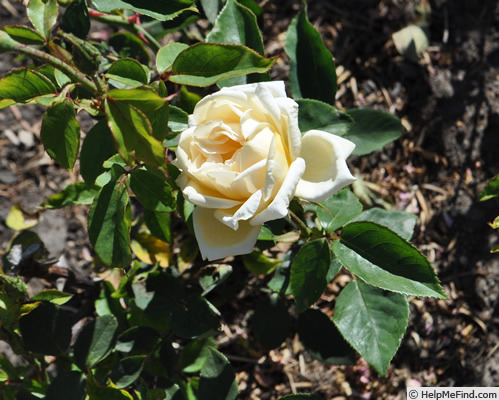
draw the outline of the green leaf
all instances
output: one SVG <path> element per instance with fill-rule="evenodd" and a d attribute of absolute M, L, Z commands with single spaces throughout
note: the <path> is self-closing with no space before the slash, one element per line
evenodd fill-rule
<path fill-rule="evenodd" d="M 20 68 L 12 71 L 5 75 L 0 81 L 0 100 L 7 99 L 11 99 L 19 103 L 24 103 L 38 96 L 51 93 L 55 93 L 56 89 L 50 80 L 40 73 L 36 71 L 24 68 Z"/>
<path fill-rule="evenodd" d="M 91 368 L 95 367 L 98 363 L 110 354 L 116 341 L 118 322 L 116 318 L 112 315 L 103 315 L 98 317 L 85 325 L 79 334 L 74 346 L 74 354 L 77 365 L 81 368 L 87 367 Z"/>
<path fill-rule="evenodd" d="M 356 355 L 354 350 L 342 336 L 329 317 L 319 310 L 313 309 L 309 309 L 298 316 L 297 327 L 299 338 L 307 351 L 315 358 L 323 362 L 333 365 L 354 365 L 356 361 Z"/>
<path fill-rule="evenodd" d="M 179 336 L 183 338 L 194 338 L 212 331 L 215 332 L 219 325 L 219 319 L 212 310 L 212 306 L 202 296 L 195 294 L 187 296 L 181 307 L 177 308 L 174 312 L 172 318 L 172 330 Z"/>
<path fill-rule="evenodd" d="M 153 329 L 149 327 L 139 326 L 133 326 L 133 327 L 119 335 L 117 343 L 114 349 L 124 353 L 131 353 L 135 355 L 146 355 L 155 350 L 158 340 L 161 340 L 159 334 Z"/>
<path fill-rule="evenodd" d="M 38 45 L 43 44 L 45 40 L 39 33 L 31 28 L 25 26 L 19 25 L 11 25 L 9 26 L 5 26 L 1 28 L 4 31 L 13 39 L 18 42 L 29 45 Z"/>
<path fill-rule="evenodd" d="M 56 400 L 65 400 L 69 399 L 78 400 L 84 400 L 86 393 L 85 386 L 86 386 L 84 377 L 82 373 L 77 371 L 60 371 L 57 376 L 53 379 L 48 388 L 46 394 L 45 399 Z"/>
<path fill-rule="evenodd" d="M 351 221 L 371 221 L 386 226 L 406 240 L 410 240 L 413 234 L 415 225 L 418 217 L 414 214 L 407 212 L 395 210 L 387 210 L 380 208 L 373 208 L 363 212 Z"/>
<path fill-rule="evenodd" d="M 88 205 L 92 203 L 99 188 L 98 186 L 93 186 L 92 188 L 88 188 L 86 184 L 82 182 L 77 182 L 68 185 L 60 192 L 51 196 L 41 204 L 41 207 L 49 209 L 56 209 L 73 205 Z"/>
<path fill-rule="evenodd" d="M 409 295 L 431 297 L 443 299 L 448 298 L 440 285 L 432 266 L 426 258 L 411 244 L 389 229 L 374 222 L 360 221 L 350 223 L 343 228 L 340 239 L 333 243 L 333 251 L 343 266 L 370 284 L 384 289 Z"/>
<path fill-rule="evenodd" d="M 154 167 L 159 167 L 165 165 L 165 150 L 162 145 L 162 143 L 152 136 L 152 127 L 150 121 L 142 111 L 128 104 L 107 98 L 105 104 L 105 110 L 108 121 L 108 125 L 113 135 L 119 154 L 128 165 L 134 165 L 136 161 L 141 162 Z"/>
<path fill-rule="evenodd" d="M 142 371 L 143 366 L 147 356 L 131 356 L 129 357 L 124 357 L 113 370 L 110 377 L 118 389 L 122 389 L 127 387 L 134 383 L 139 377 Z"/>
<path fill-rule="evenodd" d="M 325 131 L 338 136 L 344 136 L 352 125 L 354 120 L 346 113 L 340 111 L 328 104 L 318 100 L 308 99 L 299 99 L 295 101 L 299 104 L 298 114 L 299 126 L 302 133 L 315 129 Z"/>
<path fill-rule="evenodd" d="M 126 210 L 129 200 L 126 187 L 119 179 L 114 179 L 105 185 L 96 197 L 90 209 L 88 219 L 88 232 L 90 241 L 99 257 L 106 265 L 111 266 L 125 268 L 131 263 L 130 243 L 130 228 L 131 222 L 126 214 Z"/>
<path fill-rule="evenodd" d="M 150 211 L 146 209 L 144 211 L 144 221 L 151 234 L 157 238 L 167 243 L 170 243 L 172 239 L 170 224 L 171 224 L 170 217 L 168 213 L 161 213 Z"/>
<path fill-rule="evenodd" d="M 201 371 L 199 384 L 198 395 L 198 399 L 223 400 L 234 400 L 237 398 L 238 390 L 234 372 L 229 362 L 225 356 L 213 348 L 209 348 L 206 361 Z"/>
<path fill-rule="evenodd" d="M 148 83 L 148 76 L 142 65 L 136 60 L 129 58 L 122 58 L 112 63 L 105 75 L 109 79 L 111 84 L 119 88 L 124 89 L 132 87 L 136 87 Z"/>
<path fill-rule="evenodd" d="M 498 174 L 488 182 L 484 188 L 480 193 L 479 198 L 480 201 L 484 201 L 499 196 L 499 174 Z"/>
<path fill-rule="evenodd" d="M 27 13 L 29 18 L 31 22 L 35 28 L 44 38 L 48 38 L 50 36 L 50 32 L 52 28 L 55 24 L 57 20 L 58 14 L 58 5 L 57 0 L 30 0 L 27 9 Z"/>
<path fill-rule="evenodd" d="M 252 11 L 235 0 L 228 0 L 216 20 L 213 28 L 206 37 L 206 42 L 219 43 L 227 43 L 244 45 L 254 50 L 263 56 L 265 55 L 262 35 L 258 26 L 256 18 Z M 228 78 L 220 82 L 218 86 L 232 86 L 265 80 L 265 75 L 251 75 Z"/>
<path fill-rule="evenodd" d="M 19 326 L 25 349 L 32 352 L 47 355 L 58 355 L 66 351 L 70 343 L 71 337 L 71 323 L 69 318 L 62 309 L 48 302 L 42 302 L 37 307 L 27 314 L 21 317 L 19 322 Z"/>
<path fill-rule="evenodd" d="M 175 210 L 176 206 L 176 199 L 171 187 L 162 177 L 148 169 L 144 168 L 145 169 L 136 169 L 131 172 L 130 177 L 130 187 L 142 205 L 149 210 L 159 212 L 169 212 Z"/>
<path fill-rule="evenodd" d="M 143 41 L 137 36 L 129 32 L 117 32 L 109 37 L 109 45 L 122 57 L 128 57 L 136 60 L 145 65 L 149 64 L 150 60 L 150 56 L 145 46 Z"/>
<path fill-rule="evenodd" d="M 188 128 L 188 114 L 180 108 L 169 105 L 169 113 L 168 128 L 173 132 L 182 132 Z"/>
<path fill-rule="evenodd" d="M 278 347 L 288 336 L 290 332 L 291 322 L 287 308 L 278 294 L 273 294 L 258 305 L 253 316 L 253 328 L 256 338 L 265 350 L 269 350 Z"/>
<path fill-rule="evenodd" d="M 127 391 L 118 389 L 106 386 L 97 384 L 91 372 L 87 373 L 87 392 L 89 399 L 96 400 L 135 400 Z"/>
<path fill-rule="evenodd" d="M 193 0 L 170 0 L 166 1 L 148 0 L 134 1 L 136 0 L 91 0 L 97 10 L 105 13 L 109 13 L 115 10 L 123 9 L 128 10 L 132 10 L 140 14 L 146 15 L 160 21 L 167 21 L 173 19 L 184 11 L 190 10 L 193 11 L 197 11 Z"/>
<path fill-rule="evenodd" d="M 379 110 L 363 109 L 351 109 L 346 112 L 352 117 L 355 122 L 344 137 L 357 145 L 353 152 L 354 155 L 365 155 L 381 148 L 387 144 L 399 138 L 405 130 L 398 118 L 391 114 Z"/>
<path fill-rule="evenodd" d="M 216 348 L 216 343 L 213 338 L 209 337 L 209 338 L 198 340 L 193 340 L 187 343 L 187 344 L 182 350 L 180 354 L 179 361 L 179 367 L 183 372 L 188 373 L 196 373 L 200 371 L 205 363 L 207 358 L 209 354 L 209 348 L 211 347 Z"/>
<path fill-rule="evenodd" d="M 75 0 L 70 3 L 65 12 L 63 16 L 61 25 L 62 29 L 66 32 L 71 33 L 80 38 L 85 39 L 90 29 L 90 19 L 87 5 L 85 0 Z"/>
<path fill-rule="evenodd" d="M 178 42 L 168 44 L 160 49 L 159 50 L 156 56 L 156 67 L 159 74 L 162 74 L 173 65 L 174 62 L 178 55 L 184 50 L 189 47 L 187 44 Z"/>
<path fill-rule="evenodd" d="M 256 52 L 244 46 L 240 45 L 205 43 L 198 43 L 191 46 L 180 53 L 172 66 L 173 73 L 169 78 L 172 82 L 195 86 L 208 86 L 215 83 L 220 80 L 225 78 L 253 73 L 263 73 L 268 71 L 275 62 L 276 58 L 264 58 Z"/>
<path fill-rule="evenodd" d="M 214 23 L 222 7 L 222 0 L 200 0 L 201 5 L 204 12 L 208 20 L 212 23 Z"/>
<path fill-rule="evenodd" d="M 323 292 L 327 284 L 327 275 L 330 265 L 330 252 L 327 240 L 323 239 L 318 239 L 304 245 L 297 253 L 291 265 L 290 282 L 291 289 L 296 302 L 297 312 L 303 312 L 318 300 Z"/>
<path fill-rule="evenodd" d="M 41 128 L 41 138 L 47 153 L 67 170 L 72 170 L 78 154 L 80 141 L 80 126 L 75 116 L 75 112 L 73 102 L 69 100 L 65 100 L 61 102 L 53 103 L 47 110 L 44 116 Z"/>
<path fill-rule="evenodd" d="M 94 184 L 97 177 L 102 174 L 105 170 L 102 164 L 117 152 L 116 151 L 115 145 L 112 134 L 104 118 L 96 123 L 86 135 L 82 145 L 80 156 L 80 173 L 88 187 L 92 187 Z"/>
<path fill-rule="evenodd" d="M 406 297 L 398 293 L 388 292 L 366 284 L 359 280 L 355 280 L 348 283 L 346 287 L 342 290 L 336 302 L 335 311 L 333 321 L 343 336 L 368 363 L 374 367 L 381 375 L 385 375 L 389 364 L 396 352 L 407 328 L 409 317 L 409 305 Z"/>
<path fill-rule="evenodd" d="M 250 271 L 255 274 L 262 274 L 267 275 L 274 271 L 281 262 L 280 260 L 273 258 L 267 256 L 261 252 L 256 250 L 251 253 L 243 256 L 243 262 L 246 268 Z"/>
<path fill-rule="evenodd" d="M 65 304 L 68 301 L 74 296 L 68 293 L 61 292 L 57 290 L 53 289 L 48 289 L 37 293 L 36 295 L 32 297 L 31 301 L 47 301 L 54 304 L 59 305 Z"/>
<path fill-rule="evenodd" d="M 362 212 L 362 205 L 354 194 L 348 189 L 344 189 L 320 203 L 323 207 L 317 206 L 317 216 L 320 223 L 327 232 L 333 232 L 337 230 Z"/>
<path fill-rule="evenodd" d="M 199 283 L 203 291 L 203 295 L 205 295 L 226 280 L 232 273 L 232 266 L 223 264 L 218 265 L 209 265 L 205 267 L 200 271 L 199 278 Z"/>
<path fill-rule="evenodd" d="M 287 32 L 285 48 L 286 53 L 290 59 L 290 67 L 289 76 L 291 92 L 294 98 L 307 98 L 319 100 L 334 106 L 336 90 L 336 71 L 332 56 L 322 41 L 320 35 L 308 20 L 306 10 L 302 10 L 292 21 Z"/>
<path fill-rule="evenodd" d="M 145 113 L 150 113 L 165 105 L 168 102 L 163 98 L 153 89 L 147 86 L 141 86 L 131 89 L 114 89 L 108 92 L 108 97 L 114 101 L 120 101 L 132 105 Z"/>

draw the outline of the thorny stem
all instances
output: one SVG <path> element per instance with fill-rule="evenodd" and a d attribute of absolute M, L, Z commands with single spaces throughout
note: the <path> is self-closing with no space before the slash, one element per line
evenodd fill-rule
<path fill-rule="evenodd" d="M 58 69 L 64 73 L 74 81 L 80 83 L 89 90 L 94 93 L 102 94 L 101 90 L 97 86 L 93 81 L 89 79 L 81 72 L 75 69 L 70 65 L 51 55 L 40 50 L 32 48 L 26 45 L 18 43 L 16 50 L 24 54 L 28 55 L 45 62 L 53 67 Z"/>

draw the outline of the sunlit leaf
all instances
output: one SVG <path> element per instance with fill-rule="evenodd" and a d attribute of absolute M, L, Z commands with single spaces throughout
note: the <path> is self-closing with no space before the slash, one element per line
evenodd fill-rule
<path fill-rule="evenodd" d="M 65 304 L 69 300 L 74 296 L 72 294 L 66 293 L 53 289 L 47 289 L 37 293 L 36 295 L 32 297 L 31 301 L 47 301 L 54 304 L 59 305 Z"/>
<path fill-rule="evenodd" d="M 334 107 L 318 100 L 308 99 L 299 99 L 295 101 L 299 104 L 298 112 L 299 126 L 302 133 L 315 129 L 325 131 L 338 136 L 344 136 L 353 123 L 352 119 L 347 113 L 339 111 Z"/>
<path fill-rule="evenodd" d="M 380 208 L 373 208 L 363 212 L 351 221 L 371 221 L 386 226 L 406 240 L 410 240 L 412 236 L 417 219 L 416 215 L 411 213 L 397 210 L 387 210 Z"/>
<path fill-rule="evenodd" d="M 35 28 L 44 38 L 48 38 L 50 36 L 50 32 L 52 28 L 55 24 L 57 20 L 58 14 L 58 4 L 57 0 L 30 0 L 27 9 L 27 13 L 29 18 L 31 22 Z"/>
<path fill-rule="evenodd" d="M 339 192 L 331 196 L 327 199 L 320 203 L 322 205 L 317 207 L 317 216 L 320 223 L 327 232 L 333 232 L 337 230 L 362 212 L 362 205 L 354 194 L 349 189 L 344 189 Z"/>
<path fill-rule="evenodd" d="M 499 196 L 499 174 L 498 174 L 488 182 L 484 188 L 480 193 L 479 198 L 480 201 L 484 201 Z"/>
<path fill-rule="evenodd" d="M 11 208 L 5 220 L 5 224 L 11 229 L 18 231 L 30 228 L 38 224 L 40 218 L 39 214 L 26 218 L 24 213 L 22 209 L 17 205 L 11 206 Z"/>
<path fill-rule="evenodd" d="M 0 28 L 7 33 L 10 37 L 18 42 L 29 45 L 36 44 L 40 45 L 44 43 L 44 38 L 36 31 L 28 27 L 20 25 L 8 25 Z"/>
<path fill-rule="evenodd" d="M 197 11 L 193 0 L 170 0 L 166 1 L 148 0 L 141 0 L 140 2 L 132 0 L 91 0 L 97 10 L 105 13 L 109 13 L 115 10 L 121 9 L 132 10 L 140 14 L 143 14 L 158 20 L 165 21 L 173 19 L 181 13 L 188 10 Z"/>
<path fill-rule="evenodd" d="M 5 75 L 0 81 L 0 100 L 6 99 L 10 99 L 20 103 L 26 102 L 38 96 L 50 93 L 55 93 L 56 89 L 52 82 L 42 74 L 36 71 L 24 68 L 18 68 L 20 69 L 15 69 Z"/>
<path fill-rule="evenodd" d="M 157 174 L 154 170 L 150 170 L 146 168 L 142 168 L 133 170 L 130 175 L 130 187 L 142 205 L 149 210 L 159 212 L 169 212 L 175 210 L 176 206 L 176 198 L 172 191 L 171 186 L 166 182 L 165 178 Z"/>
<path fill-rule="evenodd" d="M 159 50 L 156 56 L 156 67 L 159 73 L 161 74 L 171 67 L 179 53 L 189 47 L 188 44 L 177 42 L 168 44 L 160 49 Z"/>

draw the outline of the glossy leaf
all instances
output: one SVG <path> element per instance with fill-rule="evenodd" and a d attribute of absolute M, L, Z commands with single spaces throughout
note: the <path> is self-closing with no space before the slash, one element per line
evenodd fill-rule
<path fill-rule="evenodd" d="M 352 119 L 347 113 L 339 111 L 334 107 L 328 104 L 318 100 L 308 99 L 300 99 L 296 100 L 299 106 L 298 112 L 299 126 L 302 133 L 315 129 L 325 131 L 338 136 L 344 136 L 347 132 L 353 123 Z"/>
<path fill-rule="evenodd" d="M 484 201 L 499 196 L 499 175 L 497 175 L 489 181 L 484 188 L 480 193 L 479 198 L 480 201 Z"/>
<path fill-rule="evenodd" d="M 112 134 L 105 120 L 103 119 L 94 125 L 86 135 L 81 148 L 80 157 L 80 173 L 88 187 L 92 187 L 94 184 L 97 177 L 105 171 L 103 164 L 109 158 L 116 153 L 116 149 Z"/>
<path fill-rule="evenodd" d="M 111 84 L 119 88 L 124 89 L 132 87 L 136 87 L 148 83 L 148 77 L 142 65 L 136 60 L 129 58 L 123 58 L 113 62 L 113 63 L 108 70 L 105 75 L 110 81 Z"/>
<path fill-rule="evenodd" d="M 152 127 L 150 121 L 142 111 L 128 104 L 121 102 L 107 99 L 105 103 L 105 110 L 108 121 L 108 125 L 113 135 L 119 154 L 128 165 L 134 165 L 136 161 L 145 163 L 148 165 L 157 167 L 165 165 L 165 151 L 160 141 L 152 136 Z"/>
<path fill-rule="evenodd" d="M 374 367 L 381 375 L 385 375 L 389 364 L 400 344 L 408 325 L 409 315 L 409 305 L 406 297 L 398 293 L 388 292 L 366 284 L 358 279 L 348 283 L 337 298 L 333 321 L 343 336 L 368 363 Z"/>
<path fill-rule="evenodd" d="M 149 210 L 159 212 L 169 212 L 175 210 L 176 206 L 176 198 L 172 191 L 171 187 L 164 178 L 160 176 L 152 170 L 143 168 L 133 170 L 130 175 L 130 187 L 142 205 Z"/>
<path fill-rule="evenodd" d="M 193 0 L 170 0 L 166 1 L 148 0 L 135 1 L 133 0 L 92 0 L 92 2 L 98 11 L 109 13 L 115 10 L 121 9 L 132 10 L 140 14 L 143 14 L 161 21 L 167 21 L 174 18 L 184 11 L 190 10 L 193 11 L 197 11 Z"/>
<path fill-rule="evenodd" d="M 323 239 L 318 239 L 304 245 L 298 252 L 292 262 L 290 276 L 290 286 L 295 299 L 297 310 L 299 312 L 303 312 L 318 300 L 323 292 L 327 284 L 327 276 L 330 265 L 330 252 L 327 240 Z"/>
<path fill-rule="evenodd" d="M 180 108 L 169 105 L 169 113 L 168 128 L 173 132 L 181 132 L 188 128 L 188 114 Z"/>
<path fill-rule="evenodd" d="M 380 208 L 373 208 L 363 212 L 351 221 L 371 221 L 386 226 L 406 240 L 410 240 L 413 234 L 415 225 L 417 220 L 417 216 L 411 213 L 397 210 L 387 210 Z"/>
<path fill-rule="evenodd" d="M 129 265 L 131 260 L 130 247 L 130 223 L 129 218 L 126 214 L 126 209 L 129 201 L 126 186 L 118 179 L 113 179 L 103 187 L 99 193 L 95 198 L 90 209 L 88 219 L 88 230 L 89 238 L 98 256 L 106 265 L 125 268 Z"/>
<path fill-rule="evenodd" d="M 348 132 L 344 137 L 357 145 L 353 152 L 354 155 L 365 155 L 380 149 L 389 143 L 399 138 L 404 131 L 404 129 L 399 119 L 393 115 L 379 110 L 363 109 L 351 109 L 346 112 L 353 118 L 354 123 Z"/>
<path fill-rule="evenodd" d="M 159 50 L 156 56 L 156 68 L 161 75 L 163 73 L 172 66 L 178 54 L 190 46 L 186 45 L 188 44 L 177 42 L 168 44 L 160 49 Z"/>
<path fill-rule="evenodd" d="M 88 11 L 87 2 L 84 0 L 75 0 L 70 3 L 66 9 L 62 18 L 62 22 L 61 26 L 64 31 L 73 34 L 81 39 L 85 39 L 90 29 L 90 19 Z"/>
<path fill-rule="evenodd" d="M 336 90 L 336 71 L 332 56 L 324 44 L 319 34 L 308 20 L 306 10 L 303 10 L 293 19 L 288 29 L 286 39 L 285 50 L 290 60 L 290 69 L 289 74 L 290 86 L 293 97 L 297 99 L 302 98 L 316 99 L 334 106 Z"/>
<path fill-rule="evenodd" d="M 255 311 L 253 318 L 253 328 L 256 338 L 265 350 L 269 350 L 278 347 L 288 336 L 290 332 L 291 324 L 290 316 L 286 307 L 279 295 L 274 294 L 259 304 Z"/>
<path fill-rule="evenodd" d="M 29 18 L 31 22 L 35 28 L 44 38 L 48 38 L 50 34 L 51 29 L 55 24 L 57 20 L 58 14 L 58 5 L 57 0 L 30 0 L 28 5 L 27 12 Z"/>
<path fill-rule="evenodd" d="M 103 359 L 109 355 L 116 341 L 118 322 L 116 318 L 112 315 L 103 315 L 98 317 L 85 325 L 79 334 L 74 346 L 75 359 L 78 366 L 81 368 L 87 367 L 92 368 Z"/>
<path fill-rule="evenodd" d="M 20 68 L 12 71 L 5 75 L 0 81 L 0 100 L 7 99 L 11 99 L 19 103 L 24 103 L 38 96 L 51 93 L 55 93 L 56 89 L 50 80 L 40 73 L 36 71 L 24 68 Z"/>
<path fill-rule="evenodd" d="M 333 365 L 353 365 L 356 361 L 356 355 L 354 350 L 342 336 L 330 318 L 319 310 L 315 309 L 309 309 L 298 316 L 297 327 L 299 338 L 307 351 L 315 358 L 323 362 Z"/>
<path fill-rule="evenodd" d="M 29 45 L 39 45 L 44 43 L 44 38 L 36 31 L 31 28 L 25 26 L 19 25 L 8 25 L 1 28 L 4 31 L 13 39 L 18 42 Z"/>
<path fill-rule="evenodd" d="M 146 358 L 145 356 L 131 356 L 129 357 L 124 357 L 113 370 L 110 377 L 118 389 L 122 389 L 127 387 L 134 383 L 139 377 L 142 371 L 143 366 Z"/>
<path fill-rule="evenodd" d="M 70 343 L 71 337 L 71 323 L 69 318 L 62 309 L 48 302 L 43 302 L 27 314 L 23 315 L 19 322 L 19 326 L 25 349 L 29 351 L 46 355 L 58 355 L 66 351 Z"/>
<path fill-rule="evenodd" d="M 173 73 L 169 79 L 173 82 L 187 85 L 198 86 L 208 86 L 215 83 L 220 80 L 225 78 L 253 73 L 263 73 L 269 70 L 275 62 L 275 58 L 264 58 L 253 50 L 241 45 L 205 43 L 197 43 L 183 51 L 179 54 L 172 66 Z"/>
<path fill-rule="evenodd" d="M 206 16 L 208 20 L 212 23 L 214 23 L 222 7 L 222 0 L 200 0 L 201 5 Z"/>
<path fill-rule="evenodd" d="M 384 289 L 409 295 L 432 297 L 444 299 L 447 297 L 440 284 L 433 268 L 429 262 L 414 246 L 386 227 L 373 222 L 361 221 L 350 223 L 343 228 L 340 239 L 333 243 L 333 251 L 343 266 L 370 284 Z"/>
<path fill-rule="evenodd" d="M 54 103 L 48 108 L 44 116 L 41 128 L 41 139 L 48 154 L 62 166 L 71 171 L 78 155 L 80 140 L 80 127 L 75 115 L 75 111 L 73 102 L 69 100 Z"/>
<path fill-rule="evenodd" d="M 183 372 L 188 373 L 195 373 L 200 371 L 205 363 L 208 356 L 210 347 L 216 348 L 216 343 L 213 338 L 209 337 L 209 338 L 197 340 L 193 340 L 187 343 L 187 344 L 182 350 L 180 354 L 179 361 L 179 367 Z"/>
<path fill-rule="evenodd" d="M 168 213 L 159 213 L 147 210 L 144 210 L 144 221 L 151 234 L 161 240 L 167 243 L 170 243 L 172 239 L 170 225 L 170 217 Z"/>
<path fill-rule="evenodd" d="M 89 399 L 96 400 L 135 400 L 127 391 L 118 389 L 111 387 L 98 384 L 95 380 L 91 372 L 87 373 L 87 392 Z"/>
<path fill-rule="evenodd" d="M 61 192 L 51 196 L 41 204 L 41 207 L 49 209 L 56 209 L 73 205 L 88 205 L 92 203 L 99 188 L 95 186 L 88 188 L 84 182 L 78 182 L 67 185 Z"/>
<path fill-rule="evenodd" d="M 221 400 L 234 400 L 237 398 L 238 390 L 234 372 L 229 362 L 225 356 L 213 348 L 209 348 L 207 358 L 200 374 L 199 388 L 197 397 L 200 399 Z"/>
<path fill-rule="evenodd" d="M 357 216 L 362 212 L 362 205 L 354 194 L 348 189 L 344 189 L 320 203 L 322 205 L 317 207 L 317 216 L 320 223 L 327 232 L 333 232 L 338 229 Z"/>
<path fill-rule="evenodd" d="M 206 37 L 206 42 L 219 43 L 228 43 L 244 45 L 254 50 L 263 56 L 265 56 L 262 35 L 258 26 L 256 18 L 252 11 L 235 0 L 227 0 L 225 5 L 216 19 L 213 28 Z M 265 75 L 248 75 L 228 78 L 218 83 L 219 86 L 232 86 L 265 80 Z"/>

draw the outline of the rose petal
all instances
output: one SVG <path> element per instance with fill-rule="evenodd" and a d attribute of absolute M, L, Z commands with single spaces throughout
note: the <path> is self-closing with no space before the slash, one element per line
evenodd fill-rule
<path fill-rule="evenodd" d="M 234 207 L 242 203 L 238 201 L 220 197 L 219 198 L 216 192 L 200 185 L 194 180 L 187 177 L 186 173 L 181 173 L 176 181 L 177 185 L 181 188 L 185 198 L 190 202 L 201 207 L 226 209 Z"/>
<path fill-rule="evenodd" d="M 284 138 L 287 144 L 290 154 L 291 160 L 294 160 L 298 157 L 301 145 L 302 137 L 298 122 L 298 105 L 292 98 L 279 98 L 275 100 L 283 113 L 283 130 Z"/>
<path fill-rule="evenodd" d="M 234 230 L 237 230 L 239 225 L 239 221 L 247 220 L 253 217 L 258 209 L 259 206 L 262 199 L 262 191 L 260 190 L 252 194 L 249 199 L 242 205 L 234 210 L 235 212 L 231 213 L 230 210 L 217 210 L 214 215 L 218 220 Z"/>
<path fill-rule="evenodd" d="M 237 230 L 234 230 L 219 221 L 214 215 L 215 210 L 198 207 L 193 211 L 193 224 L 196 237 L 203 258 L 210 261 L 225 257 L 251 253 L 258 237 L 261 226 L 252 226 L 246 221 L 241 221 Z"/>
<path fill-rule="evenodd" d="M 251 225 L 257 226 L 261 225 L 265 222 L 285 217 L 288 213 L 288 209 L 289 203 L 294 194 L 296 187 L 302 176 L 305 170 L 305 161 L 301 158 L 297 158 L 289 167 L 288 173 L 275 197 L 269 205 L 262 211 L 250 220 Z"/>
<path fill-rule="evenodd" d="M 355 144 L 341 137 L 326 132 L 315 130 L 310 130 L 302 137 L 302 144 L 300 155 L 305 161 L 306 165 L 306 170 L 298 184 L 296 190 L 295 195 L 304 200 L 319 202 L 324 200 L 344 187 L 355 181 L 355 179 L 350 172 L 346 163 L 346 159 L 351 153 L 355 147 Z"/>

